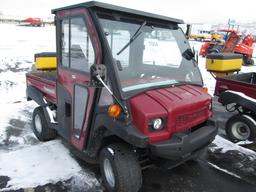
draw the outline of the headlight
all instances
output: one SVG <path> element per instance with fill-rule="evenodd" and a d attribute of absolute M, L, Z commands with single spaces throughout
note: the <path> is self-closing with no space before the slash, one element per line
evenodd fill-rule
<path fill-rule="evenodd" d="M 164 122 L 162 118 L 154 118 L 156 119 L 151 119 L 149 123 L 149 130 L 153 131 L 157 131 L 162 130 L 164 126 Z"/>
<path fill-rule="evenodd" d="M 153 122 L 153 127 L 156 131 L 157 130 L 161 129 L 163 122 L 162 124 L 162 119 L 158 118 L 156 119 L 154 119 Z"/>

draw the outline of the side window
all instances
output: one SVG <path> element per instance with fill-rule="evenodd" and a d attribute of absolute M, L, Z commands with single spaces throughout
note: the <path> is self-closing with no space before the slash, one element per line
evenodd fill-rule
<path fill-rule="evenodd" d="M 61 59 L 61 64 L 66 67 L 70 66 L 69 65 L 69 19 L 65 19 L 63 20 L 62 21 L 61 27 L 62 33 L 61 31 L 62 36 L 61 39 L 62 37 L 61 43 L 62 41 L 61 48 L 61 54 L 62 52 Z"/>
<path fill-rule="evenodd" d="M 71 18 L 70 23 L 71 30 L 69 31 L 71 32 L 70 37 L 70 68 L 85 72 L 89 72 L 90 67 L 95 61 L 95 55 L 91 40 L 89 36 L 85 22 L 82 17 L 79 17 L 75 18 Z"/>
<path fill-rule="evenodd" d="M 83 122 L 86 111 L 88 96 L 88 92 L 87 88 L 77 85 L 75 86 L 74 107 L 74 133 L 77 138 L 81 137 L 80 136 L 81 131 L 83 127 Z"/>

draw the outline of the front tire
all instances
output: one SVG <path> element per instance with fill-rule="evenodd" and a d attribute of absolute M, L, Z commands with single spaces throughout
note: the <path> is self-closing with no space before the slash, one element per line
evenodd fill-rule
<path fill-rule="evenodd" d="M 100 153 L 100 168 L 103 179 L 104 184 L 108 192 L 137 192 L 141 188 L 142 182 L 142 175 L 141 170 L 136 154 L 132 150 L 132 149 L 125 145 L 118 143 L 112 144 L 103 148 Z"/>
<path fill-rule="evenodd" d="M 38 139 L 38 140 L 42 141 L 46 141 L 51 140 L 55 138 L 57 134 L 55 130 L 49 127 L 46 119 L 44 113 L 43 109 L 40 105 L 39 107 L 35 108 L 33 112 L 32 122 L 33 124 L 32 128 L 35 135 Z"/>
<path fill-rule="evenodd" d="M 246 116 L 244 116 L 240 114 L 232 116 L 227 122 L 226 125 L 226 132 L 227 136 L 232 142 L 236 142 L 248 140 L 255 141 L 256 137 L 256 126 L 254 121 L 252 117 Z"/>

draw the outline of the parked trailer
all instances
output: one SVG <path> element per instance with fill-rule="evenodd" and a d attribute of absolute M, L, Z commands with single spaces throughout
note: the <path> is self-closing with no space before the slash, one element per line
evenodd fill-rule
<path fill-rule="evenodd" d="M 135 192 L 139 190 L 142 184 L 142 170 L 153 164 L 163 164 L 173 167 L 192 159 L 196 159 L 213 140 L 217 132 L 214 122 L 210 119 L 212 115 L 211 106 L 211 96 L 205 92 L 200 71 L 188 42 L 183 32 L 177 25 L 184 21 L 167 17 L 97 2 L 88 2 L 76 5 L 53 10 L 55 15 L 57 51 L 57 71 L 46 72 L 47 64 L 44 70 L 39 70 L 27 73 L 27 99 L 36 101 L 39 105 L 33 112 L 33 131 L 39 140 L 46 141 L 55 138 L 57 134 L 67 141 L 79 157 L 88 162 L 99 164 L 105 186 L 108 191 L 116 191 Z M 39 59 L 39 54 L 36 61 L 45 62 L 47 58 Z M 42 68 L 42 63 L 34 66 Z"/>
<path fill-rule="evenodd" d="M 222 77 L 217 77 L 216 82 L 215 95 L 219 96 L 219 101 L 226 107 L 227 111 L 232 112 L 236 111 L 239 113 L 234 115 L 227 121 L 226 126 L 226 133 L 229 139 L 234 142 L 243 141 L 247 140 L 256 141 L 256 73 L 247 73 L 243 74 L 238 74 L 230 76 Z"/>

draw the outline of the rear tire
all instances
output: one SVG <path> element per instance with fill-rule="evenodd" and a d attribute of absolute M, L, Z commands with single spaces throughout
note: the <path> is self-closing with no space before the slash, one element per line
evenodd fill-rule
<path fill-rule="evenodd" d="M 33 124 L 32 128 L 35 135 L 38 139 L 38 140 L 42 141 L 46 141 L 51 140 L 55 138 L 56 138 L 57 133 L 56 130 L 53 129 L 49 127 L 44 114 L 43 108 L 40 106 L 36 108 L 35 107 L 33 114 L 32 122 Z"/>
<path fill-rule="evenodd" d="M 255 141 L 256 137 L 256 127 L 255 122 L 254 122 L 252 117 L 247 117 L 240 114 L 232 116 L 227 122 L 226 125 L 226 133 L 228 138 L 233 142 L 245 141 L 246 140 Z"/>
<path fill-rule="evenodd" d="M 132 150 L 132 149 L 125 145 L 118 143 L 112 144 L 103 148 L 100 153 L 100 167 L 101 173 L 105 187 L 106 187 L 107 191 L 112 192 L 137 192 L 141 188 L 142 182 L 142 177 L 141 168 L 138 161 L 136 154 Z"/>

